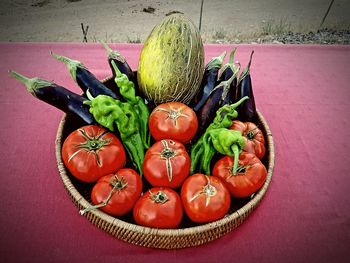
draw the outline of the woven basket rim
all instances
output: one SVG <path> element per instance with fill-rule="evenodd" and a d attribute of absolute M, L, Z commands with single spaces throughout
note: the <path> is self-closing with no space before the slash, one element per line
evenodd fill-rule
<path fill-rule="evenodd" d="M 100 210 L 93 210 L 88 212 L 107 221 L 109 223 L 132 231 L 145 233 L 146 234 L 150 233 L 162 236 L 169 236 L 188 235 L 194 232 L 201 232 L 209 230 L 218 225 L 224 225 L 228 222 L 236 219 L 246 212 L 246 210 L 255 207 L 260 201 L 264 195 L 271 181 L 274 167 L 274 144 L 271 132 L 265 120 L 260 111 L 257 111 L 260 122 L 263 124 L 266 131 L 267 142 L 269 146 L 269 161 L 267 178 L 261 189 L 256 193 L 252 199 L 247 202 L 244 206 L 225 217 L 219 220 L 209 223 L 185 228 L 175 229 L 159 229 L 146 227 L 123 221 L 107 214 Z M 66 115 L 65 113 L 60 122 L 56 137 L 56 157 L 60 175 L 66 188 L 78 204 L 85 208 L 91 205 L 78 191 L 74 186 L 68 176 L 61 157 L 62 135 L 63 130 L 66 123 Z"/>
<path fill-rule="evenodd" d="M 275 161 L 275 153 L 273 136 L 269 127 L 264 117 L 258 109 L 257 114 L 259 121 L 262 125 L 268 151 L 268 155 L 267 177 L 265 183 L 249 201 L 239 209 L 219 220 L 201 225 L 176 229 L 161 229 L 146 227 L 127 222 L 109 215 L 100 210 L 91 210 L 84 215 L 88 220 L 100 228 L 122 240 L 135 244 L 148 247 L 169 249 L 176 248 L 181 248 L 200 245 L 218 238 L 232 230 L 242 223 L 247 216 L 256 208 L 264 196 L 270 184 L 272 178 Z M 60 177 L 66 189 L 72 200 L 79 210 L 91 206 L 91 205 L 74 186 L 63 163 L 61 153 L 63 141 L 63 133 L 66 123 L 67 115 L 64 114 L 59 124 L 56 136 L 56 159 Z M 172 241 L 179 237 L 183 237 L 187 243 L 181 244 Z M 197 239 L 189 241 L 191 237 L 199 237 L 206 232 L 205 239 Z M 101 81 L 104 83 L 112 79 L 112 77 L 108 77 Z M 131 233 L 131 235 L 125 235 L 122 233 Z M 97 221 L 102 221 L 102 224 L 98 224 Z M 170 242 L 164 242 L 165 239 Z M 117 228 L 117 232 L 113 231 Z"/>

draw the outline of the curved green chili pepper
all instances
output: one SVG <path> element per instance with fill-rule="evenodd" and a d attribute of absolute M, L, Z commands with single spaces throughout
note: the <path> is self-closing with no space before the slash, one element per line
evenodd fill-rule
<path fill-rule="evenodd" d="M 196 143 L 191 150 L 191 174 L 198 172 L 203 172 L 209 175 L 210 173 L 210 169 L 211 161 L 216 151 L 221 152 L 214 147 L 217 146 L 219 149 L 219 145 L 222 145 L 220 150 L 225 148 L 225 151 L 221 151 L 223 152 L 230 152 L 227 147 L 229 146 L 231 148 L 231 152 L 237 152 L 236 146 L 236 142 L 230 145 L 229 142 L 236 141 L 231 135 L 225 142 L 226 138 L 223 136 L 217 136 L 215 130 L 223 128 L 227 128 L 231 126 L 233 120 L 238 117 L 238 112 L 237 114 L 236 108 L 249 98 L 246 96 L 237 102 L 233 104 L 223 106 L 217 110 L 216 115 L 212 123 L 208 127 L 205 132 Z M 238 149 L 240 149 L 241 138 L 236 140 L 238 145 Z"/>
<path fill-rule="evenodd" d="M 87 90 L 87 95 L 89 100 L 83 103 L 90 105 L 89 111 L 93 114 L 94 118 L 98 123 L 112 131 L 117 127 L 122 141 L 132 161 L 142 176 L 142 165 L 144 158 L 145 149 L 141 137 L 139 119 L 137 113 L 134 111 L 133 106 L 128 103 L 124 103 L 114 99 L 110 96 L 102 95 L 93 98 Z"/>
<path fill-rule="evenodd" d="M 234 173 L 235 175 L 237 170 L 238 164 L 238 159 L 241 152 L 245 145 L 245 142 L 241 132 L 235 130 L 231 130 L 224 128 L 219 128 L 217 129 L 213 129 L 209 131 L 210 136 L 212 141 L 212 143 L 216 151 L 223 155 L 227 155 L 233 157 L 234 157 Z"/>
<path fill-rule="evenodd" d="M 238 117 L 238 113 L 235 109 L 242 104 L 244 102 L 250 98 L 246 96 L 233 104 L 228 104 L 223 106 L 217 110 L 216 115 L 213 121 L 209 126 L 208 128 L 227 128 L 231 126 L 233 120 L 237 118 Z"/>
<path fill-rule="evenodd" d="M 214 129 L 209 131 L 210 137 L 212 141 L 214 148 L 220 153 L 224 155 L 234 156 L 234 153 L 231 147 L 233 144 L 237 144 L 237 145 L 239 149 L 243 149 L 245 145 L 244 139 L 240 131 L 235 130 L 231 130 L 224 128 L 217 128 L 219 129 Z"/>
<path fill-rule="evenodd" d="M 148 149 L 150 145 L 150 134 L 148 130 L 148 121 L 150 113 L 148 108 L 144 101 L 140 96 L 136 96 L 135 91 L 135 86 L 133 82 L 129 80 L 126 74 L 121 73 L 121 72 L 116 65 L 114 61 L 110 61 L 115 72 L 116 77 L 114 78 L 115 82 L 119 88 L 121 94 L 126 101 L 134 107 L 134 109 L 139 117 L 140 131 L 141 137 L 145 148 Z"/>
<path fill-rule="evenodd" d="M 205 143 L 204 146 L 204 150 L 203 161 L 202 168 L 205 172 L 205 173 L 209 175 L 211 170 L 210 167 L 211 161 L 215 154 L 215 149 L 212 144 L 211 139 L 212 138 L 208 138 L 208 143 Z"/>

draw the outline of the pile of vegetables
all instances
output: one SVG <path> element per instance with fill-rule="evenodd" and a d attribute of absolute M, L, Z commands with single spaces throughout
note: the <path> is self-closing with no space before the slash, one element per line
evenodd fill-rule
<path fill-rule="evenodd" d="M 116 217 L 131 215 L 135 224 L 157 228 L 178 228 L 186 217 L 192 222 L 197 224 L 215 221 L 227 215 L 233 203 L 240 199 L 249 198 L 262 187 L 266 179 L 267 171 L 262 161 L 265 155 L 265 139 L 257 123 L 257 117 L 250 73 L 250 68 L 253 52 L 246 68 L 241 72 L 239 64 L 234 62 L 235 48 L 231 51 L 228 63 L 223 65 L 226 52 L 212 59 L 204 68 L 201 64 L 203 59 L 203 47 L 200 38 L 183 15 L 174 14 L 154 30 L 146 42 L 140 60 L 139 71 L 133 72 L 126 60 L 120 53 L 103 44 L 108 54 L 108 60 L 115 83 L 114 87 L 108 88 L 99 80 L 80 62 L 64 56 L 51 53 L 54 58 L 66 64 L 70 74 L 83 92 L 80 96 L 57 84 L 40 78 L 28 78 L 14 71 L 9 71 L 11 75 L 26 85 L 28 91 L 39 99 L 71 115 L 78 117 L 84 124 L 70 134 L 65 140 L 62 147 L 62 159 L 66 167 L 74 177 L 83 183 L 93 184 L 91 195 L 92 205 L 80 211 L 81 215 L 96 208 Z M 153 68 L 144 68 L 150 58 L 149 52 L 161 54 L 167 58 L 176 56 L 180 52 L 191 61 L 197 57 L 197 71 L 190 69 L 191 74 L 196 74 L 194 79 L 185 74 L 181 75 L 181 82 L 175 83 L 179 79 L 177 65 L 185 71 L 189 66 L 176 59 L 170 61 L 173 65 L 163 65 L 177 73 L 173 75 L 157 66 L 151 76 L 148 72 Z M 170 51 L 166 49 L 166 43 L 173 41 L 170 34 L 166 35 L 168 42 L 163 39 L 157 42 L 157 32 L 165 32 L 170 25 L 180 47 Z M 180 48 L 187 43 L 180 30 L 182 26 L 187 30 L 185 34 L 195 36 L 195 51 L 200 54 L 195 57 L 189 47 Z M 187 86 L 180 91 L 179 83 Z M 192 87 L 190 96 L 186 93 Z M 164 79 L 162 74 L 169 74 Z"/>

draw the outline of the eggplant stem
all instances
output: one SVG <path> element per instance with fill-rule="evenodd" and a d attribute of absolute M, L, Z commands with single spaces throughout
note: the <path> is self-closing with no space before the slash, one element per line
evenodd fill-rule
<path fill-rule="evenodd" d="M 230 68 L 233 72 L 236 72 L 234 60 L 234 56 L 236 51 L 236 47 L 235 49 L 234 47 L 230 53 L 230 55 L 228 63 L 225 64 L 221 70 L 220 75 L 219 74 L 218 79 L 220 79 L 222 74 L 226 69 L 226 68 Z"/>
<path fill-rule="evenodd" d="M 234 79 L 236 76 L 236 74 L 232 74 L 232 76 L 225 82 L 227 83 L 224 83 L 223 91 L 221 96 L 221 100 L 224 101 L 227 96 L 230 89 L 231 84 Z"/>
<path fill-rule="evenodd" d="M 248 63 L 247 66 L 242 73 L 239 78 L 239 82 L 241 82 L 246 76 L 250 74 L 250 68 L 252 60 L 252 57 L 254 53 L 254 50 L 253 50 L 250 55 L 250 58 Z"/>
<path fill-rule="evenodd" d="M 50 50 L 50 54 L 56 59 L 64 63 L 67 67 L 69 71 L 71 76 L 76 83 L 77 81 L 76 76 L 76 72 L 78 68 L 81 68 L 87 70 L 87 69 L 80 61 L 74 60 L 64 56 L 56 54 L 51 51 Z"/>
<path fill-rule="evenodd" d="M 224 51 L 220 56 L 212 58 L 208 63 L 206 67 L 207 72 L 208 71 L 214 68 L 216 68 L 220 69 L 222 65 L 224 59 L 226 55 L 226 51 Z"/>
<path fill-rule="evenodd" d="M 101 43 L 105 49 L 107 51 L 108 55 L 112 53 L 113 51 L 105 42 L 101 41 Z"/>
<path fill-rule="evenodd" d="M 254 51 L 253 49 L 250 55 L 250 59 L 247 66 L 248 69 L 248 73 L 250 70 L 251 63 L 252 61 L 252 57 L 254 53 Z"/>
<path fill-rule="evenodd" d="M 125 63 L 126 61 L 125 57 L 123 55 L 116 51 L 110 48 L 105 42 L 101 41 L 101 43 L 107 52 L 108 56 L 108 59 L 115 59 L 121 62 L 121 63 Z"/>
<path fill-rule="evenodd" d="M 240 63 L 237 63 L 238 64 L 237 69 L 236 67 L 234 72 L 233 75 L 237 77 L 241 67 Z"/>
<path fill-rule="evenodd" d="M 215 87 L 213 89 L 210 93 L 209 96 L 215 91 L 220 88 L 223 87 L 224 91 L 222 97 L 222 99 L 224 99 L 232 82 L 235 77 L 234 73 L 228 80 L 224 81 L 222 81 Z"/>
<path fill-rule="evenodd" d="M 118 68 L 114 61 L 112 59 L 111 63 L 114 71 L 115 71 L 116 75 L 116 77 L 121 77 L 122 73 L 121 72 Z"/>
<path fill-rule="evenodd" d="M 53 83 L 49 81 L 43 79 L 37 78 L 29 78 L 15 71 L 11 70 L 9 70 L 9 72 L 10 76 L 11 76 L 18 80 L 25 85 L 28 91 L 29 92 L 34 96 L 36 96 L 36 91 L 41 88 L 46 87 L 53 85 Z"/>
<path fill-rule="evenodd" d="M 236 48 L 233 48 L 231 52 L 230 51 L 229 64 L 235 65 L 234 64 L 234 57 L 236 50 Z"/>
<path fill-rule="evenodd" d="M 84 100 L 84 104 L 90 105 L 91 105 L 91 102 L 94 98 L 90 92 L 89 89 L 87 89 L 86 94 L 87 97 L 90 102 L 90 104 L 87 103 L 86 101 L 86 104 Z"/>

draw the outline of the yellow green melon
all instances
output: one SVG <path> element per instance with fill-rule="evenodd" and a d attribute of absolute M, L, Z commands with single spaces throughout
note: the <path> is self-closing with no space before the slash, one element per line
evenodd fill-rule
<path fill-rule="evenodd" d="M 138 68 L 138 82 L 140 89 L 147 99 L 157 105 L 158 104 L 171 101 L 176 101 L 188 103 L 198 91 L 202 80 L 204 69 L 204 52 L 202 40 L 198 30 L 191 20 L 181 13 L 176 13 L 167 16 L 157 25 L 153 29 L 151 33 L 146 40 L 141 52 Z"/>

